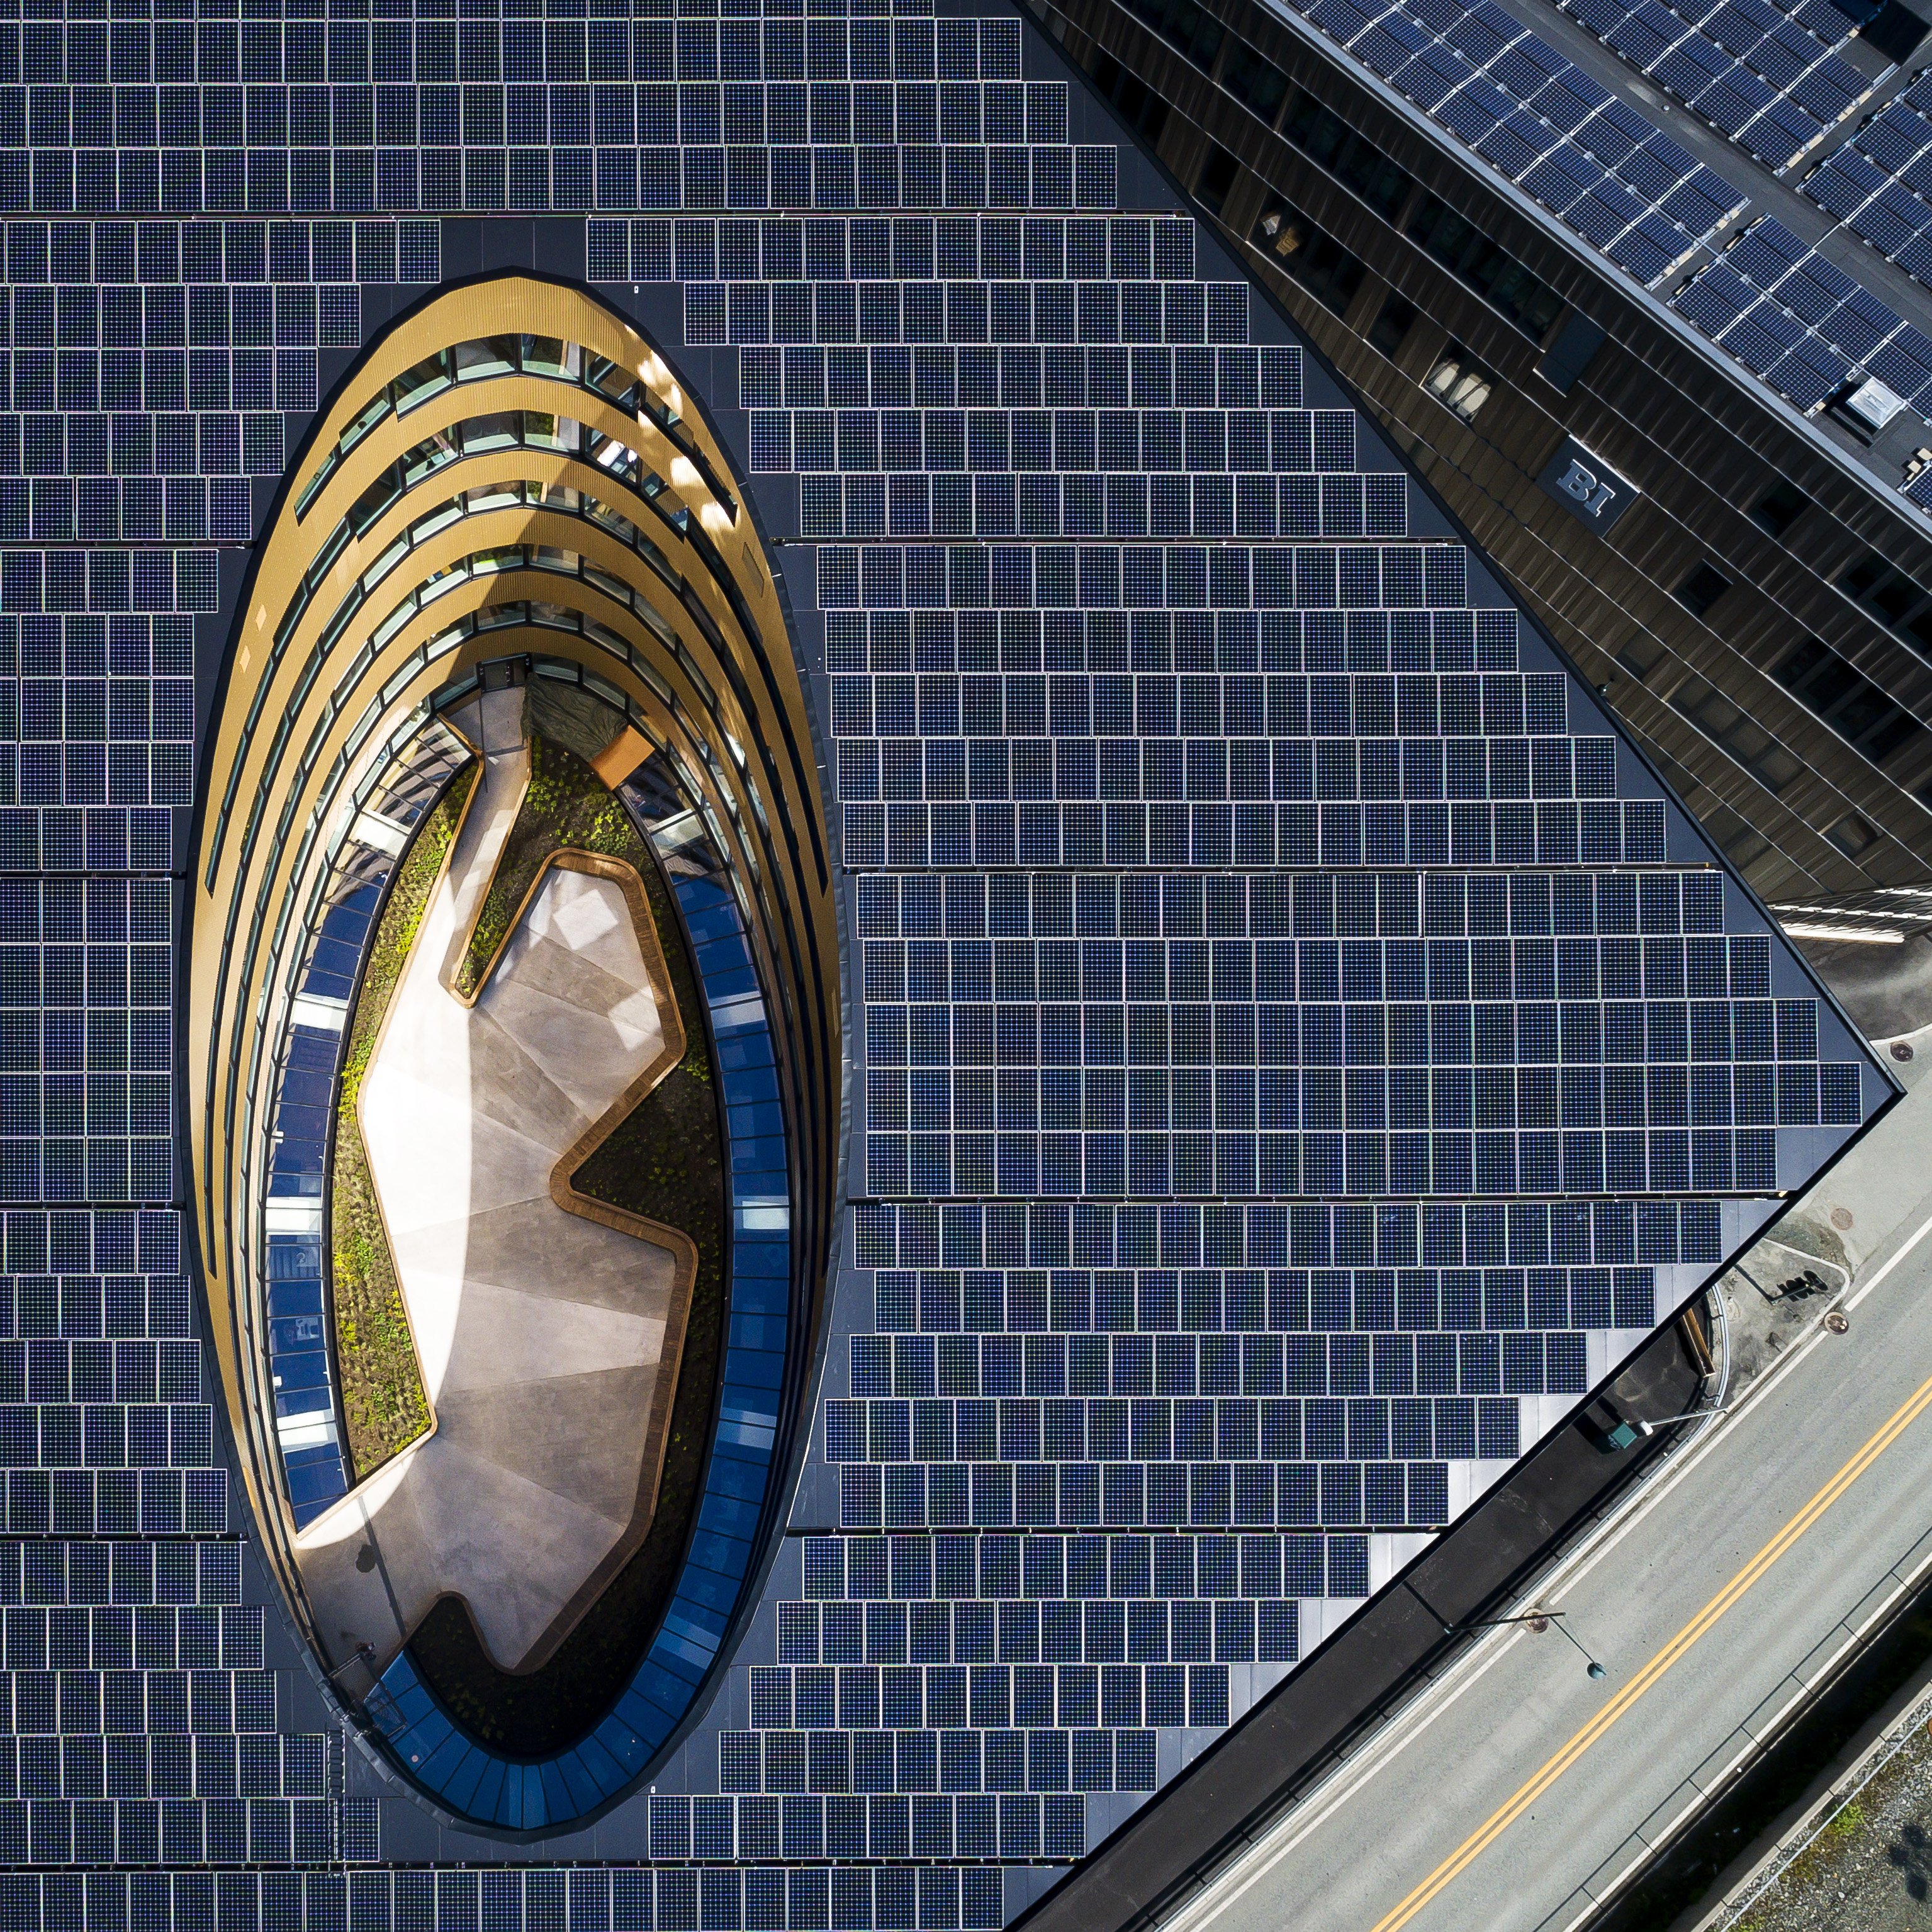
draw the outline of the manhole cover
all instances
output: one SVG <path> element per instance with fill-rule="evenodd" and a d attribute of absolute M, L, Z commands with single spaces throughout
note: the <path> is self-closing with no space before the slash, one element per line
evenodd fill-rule
<path fill-rule="evenodd" d="M 1833 1226 L 1841 1232 L 1850 1229 L 1853 1225 L 1853 1216 L 1850 1210 L 1840 1207 L 1832 1209 L 1830 1218 Z"/>
<path fill-rule="evenodd" d="M 1850 1325 L 1849 1318 L 1842 1310 L 1834 1310 L 1824 1318 L 1824 1325 L 1827 1330 L 1834 1334 L 1841 1335 L 1847 1332 Z"/>
<path fill-rule="evenodd" d="M 1895 1060 L 1901 1063 L 1910 1062 L 1914 1058 L 1914 1050 L 1910 1044 L 1904 1041 L 1893 1042 L 1890 1049 L 1892 1055 Z"/>

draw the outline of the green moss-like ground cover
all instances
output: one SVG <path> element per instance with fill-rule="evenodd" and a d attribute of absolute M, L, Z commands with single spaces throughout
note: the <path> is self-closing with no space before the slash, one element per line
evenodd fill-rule
<path fill-rule="evenodd" d="M 668 890 L 651 855 L 616 800 L 580 758 L 540 736 L 532 740 L 532 784 L 507 843 L 458 983 L 479 983 L 549 852 L 570 846 L 627 861 L 642 878 L 688 1040 L 682 1060 L 572 1178 L 578 1192 L 688 1234 L 699 1254 L 655 1514 L 645 1540 L 550 1658 L 529 1673 L 506 1673 L 491 1663 L 465 1606 L 455 1598 L 442 1599 L 416 1629 L 409 1646 L 419 1671 L 471 1734 L 514 1756 L 539 1757 L 568 1745 L 599 1721 L 632 1674 L 672 1592 L 698 1504 L 721 1353 L 726 1192 L 722 1145 L 696 975 Z"/>
<path fill-rule="evenodd" d="M 509 932 L 549 854 L 571 847 L 625 860 L 646 876 L 656 869 L 619 802 L 583 760 L 560 745 L 540 736 L 532 737 L 529 789 L 502 854 L 454 982 L 465 999 L 474 997 Z"/>
<path fill-rule="evenodd" d="M 332 1310 L 352 1484 L 365 1479 L 429 1426 L 430 1416 L 412 1336 L 359 1128 L 356 1108 L 361 1083 L 476 776 L 473 765 L 460 772 L 419 826 L 396 871 L 368 952 L 353 1012 L 338 1090 L 329 1205 Z"/>

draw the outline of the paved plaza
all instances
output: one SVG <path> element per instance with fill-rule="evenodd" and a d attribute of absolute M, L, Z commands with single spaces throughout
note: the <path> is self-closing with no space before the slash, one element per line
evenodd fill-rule
<path fill-rule="evenodd" d="M 477 721 L 485 738 L 482 784 L 431 900 L 361 1094 L 363 1132 L 435 1420 L 434 1430 L 310 1526 L 298 1544 L 305 1584 L 338 1656 L 371 1642 L 379 1671 L 440 1595 L 464 1597 L 492 1657 L 506 1670 L 540 1662 L 641 1536 L 650 1516 L 692 1272 L 690 1256 L 564 1208 L 554 1196 L 559 1166 L 640 1080 L 674 1064 L 682 1034 L 662 1002 L 662 965 L 646 965 L 632 905 L 619 880 L 554 865 L 544 872 L 473 1008 L 447 989 L 527 782 L 528 746 L 512 740 L 520 692 Z"/>

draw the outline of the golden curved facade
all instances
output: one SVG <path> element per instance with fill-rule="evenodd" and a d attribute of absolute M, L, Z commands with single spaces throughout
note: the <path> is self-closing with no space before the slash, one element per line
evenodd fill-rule
<path fill-rule="evenodd" d="M 830 1233 L 840 1103 L 839 965 L 826 838 L 810 725 L 778 581 L 727 455 L 648 342 L 581 289 L 516 274 L 446 290 L 398 321 L 363 355 L 297 454 L 245 590 L 210 727 L 193 863 L 185 1061 L 194 1219 L 224 1397 L 265 1552 L 304 1624 L 310 1624 L 292 1551 L 296 1524 L 283 1474 L 262 1282 L 277 1058 L 331 871 L 382 772 L 491 665 L 520 658 L 578 667 L 583 683 L 624 716 L 638 754 L 664 759 L 723 857 L 768 1003 L 791 1151 L 790 1219 L 794 1306 L 816 1309 Z"/>

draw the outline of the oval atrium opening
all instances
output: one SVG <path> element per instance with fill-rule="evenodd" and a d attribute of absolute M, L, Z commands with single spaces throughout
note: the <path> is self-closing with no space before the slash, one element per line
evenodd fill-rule
<path fill-rule="evenodd" d="M 683 1720 L 723 1650 L 775 1522 L 832 1209 L 840 1049 L 837 956 L 825 830 L 807 713 L 777 580 L 728 458 L 649 342 L 583 290 L 518 274 L 447 289 L 392 326 L 358 360 L 293 464 L 244 592 L 212 730 L 193 871 L 188 1104 L 200 1240 L 225 1398 L 267 1558 L 321 1670 L 364 1708 L 396 1765 L 441 1808 L 473 1823 L 529 1832 L 590 1814 L 632 1784 Z"/>

